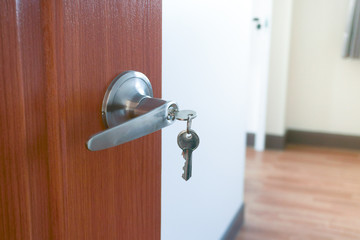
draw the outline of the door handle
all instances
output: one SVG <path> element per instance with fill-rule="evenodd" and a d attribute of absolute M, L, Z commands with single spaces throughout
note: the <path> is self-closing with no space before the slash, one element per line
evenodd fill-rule
<path fill-rule="evenodd" d="M 166 101 L 161 99 L 153 98 L 153 93 L 151 84 L 148 78 L 142 73 L 134 71 L 128 71 L 120 74 L 112 81 L 105 94 L 102 106 L 102 115 L 104 124 L 109 128 L 92 136 L 91 136 L 86 145 L 89 150 L 93 151 L 102 150 L 122 144 L 157 131 L 174 123 L 176 118 L 175 116 L 178 111 L 178 107 L 176 103 L 172 101 Z"/>

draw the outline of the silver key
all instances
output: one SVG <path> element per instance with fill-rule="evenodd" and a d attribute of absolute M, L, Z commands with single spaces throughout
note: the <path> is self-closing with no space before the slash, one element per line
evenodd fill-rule
<path fill-rule="evenodd" d="M 175 117 L 177 120 L 186 121 L 189 119 L 193 119 L 196 118 L 197 115 L 195 111 L 191 110 L 183 110 L 179 111 L 175 113 Z"/>
<path fill-rule="evenodd" d="M 200 140 L 198 136 L 195 131 L 191 130 L 190 129 L 189 133 L 189 135 L 185 129 L 184 131 L 180 132 L 177 139 L 179 147 L 183 150 L 182 154 L 185 160 L 185 164 L 183 168 L 184 172 L 182 176 L 186 181 L 189 180 L 192 174 L 192 152 L 198 147 Z"/>

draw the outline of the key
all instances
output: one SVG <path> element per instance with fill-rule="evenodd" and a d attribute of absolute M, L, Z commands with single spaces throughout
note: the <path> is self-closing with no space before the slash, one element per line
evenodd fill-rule
<path fill-rule="evenodd" d="M 195 131 L 191 130 L 190 129 L 189 133 L 189 135 L 185 129 L 184 131 L 180 132 L 177 139 L 179 147 L 183 150 L 182 154 L 185 160 L 185 164 L 183 168 L 184 172 L 182 176 L 186 181 L 189 180 L 192 174 L 192 152 L 198 147 L 200 140 L 198 136 Z"/>
<path fill-rule="evenodd" d="M 175 113 L 175 117 L 177 120 L 186 121 L 190 119 L 188 118 L 192 119 L 196 118 L 197 115 L 195 111 L 191 110 L 182 110 Z"/>

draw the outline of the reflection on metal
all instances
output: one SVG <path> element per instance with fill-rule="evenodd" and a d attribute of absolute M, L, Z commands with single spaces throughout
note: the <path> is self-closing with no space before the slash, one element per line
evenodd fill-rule
<path fill-rule="evenodd" d="M 102 108 L 102 115 L 104 124 L 109 128 L 92 136 L 87 143 L 87 148 L 92 151 L 102 150 L 122 144 L 149 134 L 168 126 L 172 124 L 175 120 L 175 116 L 178 111 L 178 105 L 174 102 L 153 98 L 153 94 L 152 87 L 148 78 L 142 73 L 134 71 L 127 71 L 117 76 L 110 85 L 104 97 Z"/>

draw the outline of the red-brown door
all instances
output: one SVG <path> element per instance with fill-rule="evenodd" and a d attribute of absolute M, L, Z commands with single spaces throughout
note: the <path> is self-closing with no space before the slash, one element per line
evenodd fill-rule
<path fill-rule="evenodd" d="M 161 134 L 157 132 L 126 144 L 110 149 L 97 152 L 89 152 L 84 145 L 89 136 L 102 130 L 101 107 L 103 95 L 113 78 L 125 70 L 137 70 L 147 75 L 152 83 L 155 97 L 161 97 L 161 0 L 109 0 L 103 1 L 53 0 L 1 0 L 0 5 L 0 134 L 0 239 L 67 239 L 160 239 L 161 151 Z"/>

